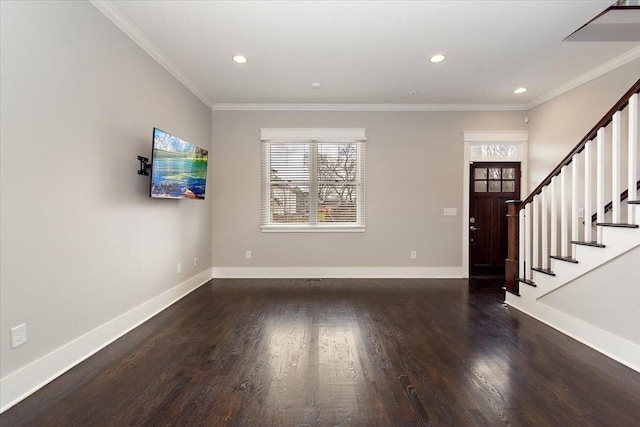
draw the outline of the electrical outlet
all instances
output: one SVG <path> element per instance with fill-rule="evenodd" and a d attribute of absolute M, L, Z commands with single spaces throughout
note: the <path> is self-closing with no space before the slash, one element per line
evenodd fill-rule
<path fill-rule="evenodd" d="M 196 266 L 198 265 L 198 258 L 196 257 L 194 257 L 193 261 L 193 265 Z"/>
<path fill-rule="evenodd" d="M 415 251 L 411 251 L 410 254 L 410 258 L 412 259 L 416 259 L 417 257 L 417 252 Z"/>
<path fill-rule="evenodd" d="M 182 271 L 182 267 L 181 263 L 178 263 L 177 266 L 177 274 L 180 274 Z"/>
<path fill-rule="evenodd" d="M 585 218 L 584 217 L 584 208 L 578 208 L 577 211 L 577 215 L 579 219 Z"/>
<path fill-rule="evenodd" d="M 26 324 L 22 324 L 17 326 L 11 329 L 11 348 L 13 349 L 26 343 L 27 341 L 27 337 Z"/>
<path fill-rule="evenodd" d="M 250 250 L 246 250 L 245 253 L 245 259 L 251 259 L 252 257 L 252 252 Z"/>

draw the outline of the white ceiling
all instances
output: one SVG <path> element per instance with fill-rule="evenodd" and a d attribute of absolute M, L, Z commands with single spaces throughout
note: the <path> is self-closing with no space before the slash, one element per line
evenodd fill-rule
<path fill-rule="evenodd" d="M 613 0 L 461 1 L 158 1 L 93 1 L 93 3 L 212 108 L 232 108 L 234 104 L 369 104 L 402 105 L 406 107 L 497 108 L 521 108 L 534 105 L 610 69 L 640 57 L 640 42 L 567 42 L 562 40 L 611 5 Z M 238 53 L 248 56 L 249 63 L 242 65 L 231 62 L 231 56 Z M 440 64 L 429 63 L 429 56 L 443 52 L 448 58 Z M 516 95 L 512 91 L 521 85 L 530 89 L 524 94 Z M 314 82 L 321 83 L 321 89 L 311 89 Z"/>

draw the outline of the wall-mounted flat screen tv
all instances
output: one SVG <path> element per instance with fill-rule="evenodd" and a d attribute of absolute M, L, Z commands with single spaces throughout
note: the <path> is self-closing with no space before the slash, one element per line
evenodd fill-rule
<path fill-rule="evenodd" d="M 157 128 L 153 128 L 153 146 L 151 170 L 151 181 L 150 196 L 154 198 L 189 199 L 205 199 L 208 156 L 208 151 L 187 142 Z"/>

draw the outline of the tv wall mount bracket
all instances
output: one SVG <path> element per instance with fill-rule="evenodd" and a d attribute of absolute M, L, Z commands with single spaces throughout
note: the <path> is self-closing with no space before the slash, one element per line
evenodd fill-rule
<path fill-rule="evenodd" d="M 137 156 L 137 160 L 138 159 L 140 163 L 140 167 L 138 171 L 138 174 L 147 176 L 149 175 L 149 171 L 147 171 L 151 168 L 152 164 L 150 163 L 148 158 L 140 156 Z"/>

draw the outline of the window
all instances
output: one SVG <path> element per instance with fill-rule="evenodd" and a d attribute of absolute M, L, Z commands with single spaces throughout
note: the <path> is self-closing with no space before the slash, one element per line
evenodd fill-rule
<path fill-rule="evenodd" d="M 519 148 L 518 144 L 487 143 L 471 144 L 471 157 L 486 158 L 517 158 L 519 155 Z"/>
<path fill-rule="evenodd" d="M 364 231 L 364 129 L 262 129 L 262 213 L 261 226 L 264 231 Z"/>
<path fill-rule="evenodd" d="M 488 168 L 476 167 L 474 175 L 474 192 L 515 192 L 516 185 L 515 168 L 509 167 L 490 167 Z"/>

